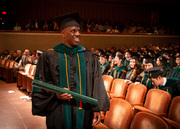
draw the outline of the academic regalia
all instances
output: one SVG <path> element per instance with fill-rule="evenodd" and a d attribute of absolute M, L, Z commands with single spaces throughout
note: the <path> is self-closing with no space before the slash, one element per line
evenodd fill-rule
<path fill-rule="evenodd" d="M 70 101 L 66 100 L 60 100 L 57 98 L 55 93 L 34 87 L 32 91 L 32 111 L 33 115 L 46 116 L 46 123 L 48 129 L 63 129 L 67 126 L 71 126 L 68 128 L 77 128 L 75 129 L 81 128 L 88 129 L 92 128 L 93 111 L 94 112 L 107 111 L 109 108 L 109 101 L 104 85 L 101 73 L 101 69 L 96 55 L 86 50 L 81 46 L 79 45 L 75 48 L 70 48 L 62 43 L 48 50 L 41 55 L 38 61 L 37 67 L 35 75 L 35 79 L 37 79 L 57 86 L 64 87 L 68 88 L 68 84 L 70 90 L 78 93 L 82 90 L 82 94 L 96 99 L 98 100 L 98 105 L 96 106 L 87 103 L 83 103 L 75 101 L 75 99 L 71 99 Z M 82 88 L 80 88 L 80 83 L 82 83 Z M 78 74 L 81 73 L 81 75 Z"/>
<path fill-rule="evenodd" d="M 147 87 L 147 91 L 155 87 L 152 85 L 152 81 L 148 78 L 148 73 L 146 72 L 144 73 L 144 70 L 141 74 L 136 77 L 136 81 L 139 82 Z M 142 75 L 144 74 L 144 76 Z"/>
<path fill-rule="evenodd" d="M 169 73 L 171 69 L 169 66 L 165 66 L 164 68 L 163 66 L 163 77 L 166 77 Z"/>
<path fill-rule="evenodd" d="M 176 67 L 172 70 L 172 74 L 169 76 L 172 78 L 180 79 L 180 67 Z"/>
<path fill-rule="evenodd" d="M 111 72 L 110 74 L 114 79 L 118 78 L 123 79 L 125 79 L 126 75 L 127 67 L 126 66 L 122 66 L 120 67 L 116 66 Z"/>
<path fill-rule="evenodd" d="M 173 94 L 173 85 L 175 85 L 175 84 L 178 79 L 172 78 L 166 78 L 167 79 L 166 84 L 164 81 L 165 84 L 160 86 L 160 84 L 158 87 L 159 89 L 164 90 L 170 93 L 171 94 Z M 156 78 L 160 76 L 164 79 L 165 77 L 162 77 L 163 73 L 162 70 L 161 72 L 162 67 L 155 67 L 151 68 L 147 70 L 149 73 L 149 78 Z"/>
<path fill-rule="evenodd" d="M 128 70 L 130 70 L 130 59 L 125 59 L 123 65 L 127 67 Z"/>
<path fill-rule="evenodd" d="M 173 92 L 173 87 L 171 86 L 175 85 L 175 84 L 178 79 L 172 78 L 167 78 L 167 82 L 166 82 L 165 86 L 159 86 L 159 90 L 160 89 L 167 91 L 171 94 L 173 94 L 174 90 Z"/>
<path fill-rule="evenodd" d="M 173 92 L 172 97 L 173 98 L 177 96 L 180 96 L 180 79 L 176 81 L 176 82 L 172 87 Z"/>
<path fill-rule="evenodd" d="M 109 71 L 110 66 L 109 62 L 107 62 L 102 65 L 100 65 L 101 69 L 102 76 L 103 75 L 107 75 L 108 69 Z"/>
<path fill-rule="evenodd" d="M 134 78 L 132 77 L 131 79 L 132 72 L 133 74 L 134 69 L 129 70 L 131 71 L 127 71 L 126 76 L 126 78 L 124 78 L 133 82 L 135 82 L 137 77 L 139 77 L 137 73 L 137 76 L 136 74 Z M 142 71 L 141 69 L 140 72 Z"/>

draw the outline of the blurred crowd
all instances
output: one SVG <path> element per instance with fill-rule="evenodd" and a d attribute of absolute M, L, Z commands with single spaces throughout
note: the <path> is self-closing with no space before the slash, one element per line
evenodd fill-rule
<path fill-rule="evenodd" d="M 98 21 L 89 20 L 85 21 L 81 21 L 81 31 L 87 33 L 96 32 L 100 33 L 101 32 L 108 33 L 112 33 L 131 34 L 141 34 L 145 33 L 162 34 L 178 34 L 180 33 L 179 28 L 172 25 L 171 26 L 159 25 L 148 25 L 137 23 L 136 23 L 133 21 L 129 21 L 125 24 L 121 25 L 120 23 L 114 23 L 106 21 Z M 4 20 L 4 24 L 0 27 L 1 30 L 14 30 L 18 31 L 25 30 L 29 31 L 29 30 L 33 31 L 37 30 L 44 31 L 59 31 L 60 29 L 54 19 L 50 18 L 48 18 L 48 20 L 41 22 L 36 19 L 32 21 L 30 18 L 27 23 L 25 25 L 21 25 L 19 22 L 15 22 L 15 23 L 11 25 L 7 25 L 5 21 Z"/>

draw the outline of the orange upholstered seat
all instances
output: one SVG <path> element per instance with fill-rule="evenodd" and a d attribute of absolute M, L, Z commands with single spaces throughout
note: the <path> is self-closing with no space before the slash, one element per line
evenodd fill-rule
<path fill-rule="evenodd" d="M 171 103 L 168 115 L 168 118 L 165 118 L 163 117 L 167 122 L 168 123 L 172 126 L 178 129 L 180 129 L 180 96 L 177 96 L 173 98 Z"/>
<path fill-rule="evenodd" d="M 120 98 L 124 99 L 125 97 L 128 85 L 128 82 L 124 82 L 126 81 L 123 79 L 115 79 L 112 84 L 110 95 L 110 98 Z"/>
<path fill-rule="evenodd" d="M 27 78 L 27 90 L 28 94 L 31 93 L 32 89 L 32 85 L 31 84 L 34 78 L 36 69 L 36 65 L 33 65 L 33 68 L 30 75 L 26 76 Z"/>
<path fill-rule="evenodd" d="M 95 126 L 94 128 L 99 129 L 109 128 L 110 129 L 127 129 L 131 126 L 130 125 L 132 118 L 133 110 L 131 104 L 130 104 L 126 101 L 122 99 L 118 98 L 114 98 L 110 100 L 110 107 L 109 111 L 107 111 L 105 116 L 104 123 L 101 123 Z"/>
<path fill-rule="evenodd" d="M 15 61 L 13 61 L 11 60 L 9 64 L 9 67 L 5 68 L 4 73 L 4 77 L 7 83 L 8 82 L 13 82 L 13 70 Z"/>
<path fill-rule="evenodd" d="M 29 75 L 33 75 L 34 69 L 36 66 L 37 65 L 31 65 L 27 74 L 22 74 L 22 89 L 25 90 L 27 89 L 27 79 Z"/>
<path fill-rule="evenodd" d="M 134 106 L 135 110 L 135 112 L 140 111 L 145 111 L 153 113 L 158 115 L 161 116 L 167 117 L 167 112 L 171 99 L 171 94 L 163 90 L 157 89 L 150 89 L 147 94 L 145 102 L 144 107 L 140 106 Z"/>
<path fill-rule="evenodd" d="M 147 90 L 146 86 L 145 86 L 141 84 L 137 84 L 133 83 L 129 85 L 125 99 L 127 101 L 133 106 L 137 105 L 139 106 L 143 106 L 144 101 L 146 94 Z"/>
<path fill-rule="evenodd" d="M 17 71 L 17 87 L 19 87 L 19 89 L 22 85 L 22 75 L 25 74 L 23 75 L 28 74 L 31 64 L 26 64 L 24 71 Z"/>
<path fill-rule="evenodd" d="M 131 128 L 129 129 L 169 129 L 169 127 L 167 123 L 162 119 L 158 116 L 147 112 L 140 112 L 135 115 L 131 125 Z"/>
<path fill-rule="evenodd" d="M 8 68 L 10 61 L 11 60 L 3 60 L 1 65 L 0 68 L 0 77 L 3 77 L 4 79 L 5 73 L 4 72 L 6 68 Z"/>
<path fill-rule="evenodd" d="M 102 75 L 102 76 L 104 83 L 105 88 L 107 92 L 110 92 L 113 80 L 113 77 L 108 75 Z"/>

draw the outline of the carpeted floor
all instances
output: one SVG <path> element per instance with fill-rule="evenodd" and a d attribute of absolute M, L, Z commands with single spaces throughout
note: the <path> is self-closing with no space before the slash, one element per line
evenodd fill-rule
<path fill-rule="evenodd" d="M 46 126 L 45 117 L 35 116 L 32 115 L 31 110 L 31 100 L 30 96 L 28 96 L 27 92 L 18 89 L 16 83 L 7 83 L 1 80 L 0 81 L 0 129 L 46 129 Z"/>

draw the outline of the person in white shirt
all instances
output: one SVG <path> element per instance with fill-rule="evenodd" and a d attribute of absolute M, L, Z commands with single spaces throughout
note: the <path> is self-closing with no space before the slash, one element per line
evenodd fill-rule
<path fill-rule="evenodd" d="M 14 30 L 18 31 L 22 30 L 21 25 L 20 27 L 18 22 L 16 22 L 16 24 L 13 29 Z"/>

